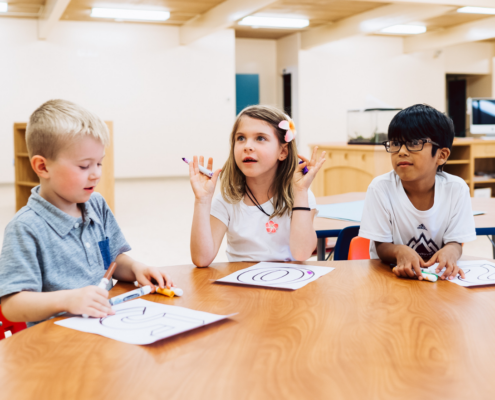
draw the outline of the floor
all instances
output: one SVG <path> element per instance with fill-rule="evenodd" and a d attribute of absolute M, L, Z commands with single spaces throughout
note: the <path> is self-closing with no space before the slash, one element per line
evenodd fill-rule
<path fill-rule="evenodd" d="M 162 178 L 160 179 L 120 180 L 116 181 L 116 217 L 127 240 L 133 249 L 129 254 L 136 259 L 153 266 L 191 264 L 189 244 L 194 198 L 193 193 L 187 178 Z M 0 241 L 3 241 L 4 229 L 15 213 L 15 195 L 13 185 L 0 185 Z M 464 247 L 464 254 L 492 259 L 492 252 L 490 243 L 485 236 L 479 238 L 474 242 L 466 243 Z M 225 240 L 215 260 L 216 262 L 228 261 L 225 252 Z"/>

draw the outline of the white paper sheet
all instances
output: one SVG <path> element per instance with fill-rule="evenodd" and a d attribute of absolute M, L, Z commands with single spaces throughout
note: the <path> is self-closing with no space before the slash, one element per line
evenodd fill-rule
<path fill-rule="evenodd" d="M 466 277 L 463 279 L 458 276 L 452 280 L 449 281 L 465 287 L 483 286 L 490 285 L 495 285 L 495 265 L 493 262 L 485 260 L 475 260 L 471 261 L 458 261 L 457 264 L 464 272 Z M 438 263 L 425 270 L 434 273 L 438 265 Z M 440 276 L 445 271 L 445 267 L 441 272 L 436 275 Z"/>
<path fill-rule="evenodd" d="M 136 299 L 111 307 L 116 311 L 115 315 L 104 318 L 90 318 L 74 317 L 55 322 L 55 324 L 84 332 L 93 333 L 126 343 L 143 345 L 152 343 L 171 336 L 225 319 L 232 315 L 218 315 L 189 309 L 181 307 L 161 304 L 140 299 Z"/>
<path fill-rule="evenodd" d="M 223 278 L 217 280 L 216 282 L 221 282 L 246 285 L 281 288 L 295 290 L 300 288 L 328 273 L 335 269 L 331 267 L 327 267 L 265 262 L 261 262 L 253 266 L 235 272 Z"/>

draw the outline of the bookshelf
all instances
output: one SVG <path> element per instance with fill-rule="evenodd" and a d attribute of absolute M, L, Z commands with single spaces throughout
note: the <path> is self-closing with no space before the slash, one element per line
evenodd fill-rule
<path fill-rule="evenodd" d="M 27 204 L 32 188 L 39 185 L 39 179 L 31 167 L 27 150 L 25 134 L 27 123 L 14 123 L 14 135 L 15 179 L 16 211 L 17 211 Z M 110 134 L 111 141 L 109 147 L 106 148 L 106 154 L 103 165 L 101 179 L 95 190 L 102 194 L 113 213 L 115 212 L 114 175 L 113 127 L 112 121 L 106 121 Z"/>

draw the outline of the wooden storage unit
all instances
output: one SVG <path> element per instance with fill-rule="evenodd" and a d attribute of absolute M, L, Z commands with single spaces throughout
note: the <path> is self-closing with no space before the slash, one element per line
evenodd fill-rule
<path fill-rule="evenodd" d="M 352 192 L 361 192 L 366 191 L 368 186 L 375 177 L 390 171 L 392 167 L 390 154 L 386 152 L 383 146 L 365 145 L 350 145 L 343 143 L 320 143 L 318 151 L 318 156 L 323 151 L 327 152 L 326 161 L 314 181 L 312 187 L 315 196 L 327 196 Z M 492 187 L 492 196 L 495 196 L 495 179 L 487 179 L 475 177 L 475 171 L 481 171 L 495 173 L 495 140 L 469 139 L 455 139 L 450 157 L 444 169 L 448 173 L 459 176 L 464 179 L 470 188 L 471 196 L 474 196 L 474 188 Z"/>
<path fill-rule="evenodd" d="M 31 193 L 31 189 L 39 184 L 39 179 L 31 167 L 27 149 L 25 137 L 27 123 L 14 123 L 14 144 L 15 166 L 15 182 L 16 204 L 16 211 L 26 205 Z M 103 164 L 102 175 L 99 183 L 95 190 L 102 194 L 112 211 L 115 212 L 114 177 L 114 163 L 113 140 L 113 122 L 106 122 L 109 129 L 111 141 L 109 147 L 105 149 L 106 155 Z"/>

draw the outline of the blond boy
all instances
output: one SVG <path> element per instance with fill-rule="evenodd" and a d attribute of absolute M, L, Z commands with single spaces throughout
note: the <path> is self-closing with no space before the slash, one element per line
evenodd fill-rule
<path fill-rule="evenodd" d="M 32 168 L 40 178 L 40 185 L 34 188 L 26 206 L 21 209 L 7 226 L 0 258 L 0 296 L 3 315 L 9 320 L 36 323 L 64 312 L 75 314 L 86 314 L 93 317 L 104 317 L 113 312 L 108 301 L 108 291 L 97 287 L 111 261 L 117 261 L 117 268 L 113 278 L 126 281 L 137 281 L 144 285 L 151 284 L 152 278 L 162 287 L 170 287 L 173 283 L 162 270 L 137 262 L 125 254 L 130 249 L 113 215 L 102 196 L 93 192 L 100 179 L 105 146 L 109 144 L 109 134 L 105 123 L 96 115 L 73 103 L 62 100 L 52 100 L 43 104 L 31 115 L 26 132 L 26 140 Z"/>

